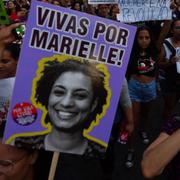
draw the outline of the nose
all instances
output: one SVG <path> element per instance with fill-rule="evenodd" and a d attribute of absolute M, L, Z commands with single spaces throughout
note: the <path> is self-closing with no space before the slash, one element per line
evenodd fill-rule
<path fill-rule="evenodd" d="M 143 42 L 146 42 L 148 40 L 145 38 L 143 38 Z"/>
<path fill-rule="evenodd" d="M 66 94 L 61 100 L 61 102 L 60 102 L 63 107 L 72 107 L 74 105 L 74 101 L 72 96 L 70 95 L 72 94 Z"/>

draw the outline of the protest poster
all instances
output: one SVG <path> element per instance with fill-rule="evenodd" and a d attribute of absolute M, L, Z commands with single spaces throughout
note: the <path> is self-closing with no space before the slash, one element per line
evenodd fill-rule
<path fill-rule="evenodd" d="M 119 0 L 120 12 L 117 17 L 119 21 L 128 23 L 133 22 L 145 21 L 156 20 L 167 20 L 172 19 L 172 12 L 170 8 L 170 0 L 129 0 L 131 1 L 123 0 Z"/>
<path fill-rule="evenodd" d="M 81 136 L 78 140 L 82 142 L 85 147 L 89 141 L 106 148 L 108 144 L 110 133 L 119 99 L 122 84 L 125 74 L 136 30 L 136 27 L 72 10 L 37 1 L 33 1 L 31 7 L 27 24 L 27 28 L 23 43 L 19 62 L 16 77 L 15 87 L 8 114 L 8 119 L 3 140 L 7 144 L 26 146 L 53 151 L 73 153 L 78 153 L 82 151 L 80 146 L 76 148 L 76 144 L 69 150 L 63 149 L 61 138 L 66 138 L 68 133 L 74 136 L 69 135 L 71 141 L 75 142 L 77 137 Z M 58 141 L 55 141 L 56 147 L 52 145 L 51 139 L 54 132 L 57 136 L 52 138 L 55 140 L 58 136 Z"/>

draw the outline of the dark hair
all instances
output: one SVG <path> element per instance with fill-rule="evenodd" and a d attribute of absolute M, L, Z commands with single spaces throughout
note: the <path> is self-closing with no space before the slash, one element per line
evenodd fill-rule
<path fill-rule="evenodd" d="M 4 49 L 5 50 L 9 51 L 10 52 L 12 57 L 17 61 L 18 61 L 20 53 L 20 51 L 21 49 L 19 44 L 15 43 L 11 43 L 11 44 L 6 45 Z"/>
<path fill-rule="evenodd" d="M 157 49 L 155 43 L 154 37 L 152 32 L 150 28 L 147 26 L 144 25 L 139 27 L 138 26 L 137 30 L 133 46 L 131 56 L 132 59 L 139 56 L 140 50 L 140 48 L 137 40 L 138 38 L 139 33 L 144 30 L 147 30 L 148 31 L 150 36 L 150 40 L 151 40 L 149 45 L 147 49 L 146 50 L 147 55 L 151 55 L 152 57 L 156 57 L 157 55 Z"/>
<path fill-rule="evenodd" d="M 91 63 L 87 60 L 83 60 L 67 59 L 66 61 L 60 62 L 56 60 L 46 62 L 45 65 L 44 70 L 40 73 L 42 73 L 42 77 L 37 81 L 37 85 L 35 97 L 36 102 L 39 103 L 47 108 L 48 106 L 48 101 L 51 90 L 53 85 L 57 79 L 62 73 L 70 71 L 73 72 L 81 72 L 86 75 L 92 80 L 93 92 L 93 99 L 92 104 L 97 98 L 97 105 L 94 111 L 90 115 L 90 119 L 87 121 L 93 122 L 91 121 L 95 120 L 97 114 L 101 114 L 103 110 L 103 106 L 107 103 L 107 97 L 108 93 L 106 88 L 105 87 L 105 74 L 96 67 L 97 64 Z M 47 114 L 46 120 L 44 121 L 49 122 L 49 120 L 47 120 L 48 116 Z"/>
<path fill-rule="evenodd" d="M 139 53 L 139 48 L 140 48 L 137 40 L 138 38 L 139 33 L 144 30 L 148 31 L 148 32 L 150 36 L 150 42 L 149 46 L 146 51 L 148 52 L 146 53 L 150 53 L 150 54 L 154 52 L 155 44 L 155 42 L 153 34 L 151 30 L 148 26 L 141 26 L 137 28 L 137 30 L 135 38 L 134 48 L 136 48 L 136 49 Z"/>
<path fill-rule="evenodd" d="M 153 59 L 157 59 L 158 51 L 157 46 L 156 48 L 155 41 L 151 30 L 148 26 L 142 25 L 144 26 L 139 26 L 137 29 L 137 30 L 133 46 L 130 58 L 128 67 L 127 71 L 126 75 L 127 73 L 127 78 L 129 79 L 131 74 L 134 73 L 134 66 L 136 66 L 135 63 L 136 63 L 138 58 L 139 58 L 141 49 L 139 46 L 138 41 L 138 36 L 141 31 L 146 30 L 148 31 L 150 36 L 150 40 L 151 40 L 149 45 L 146 50 L 146 55 L 153 58 Z"/>
<path fill-rule="evenodd" d="M 75 7 L 76 4 L 79 4 L 80 8 L 79 12 L 80 11 L 82 11 L 82 6 L 81 2 L 77 1 L 73 1 L 75 2 L 72 4 L 72 9 L 75 10 L 76 10 Z"/>

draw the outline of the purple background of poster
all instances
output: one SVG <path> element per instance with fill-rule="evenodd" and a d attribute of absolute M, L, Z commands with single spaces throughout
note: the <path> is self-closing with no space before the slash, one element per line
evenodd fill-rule
<path fill-rule="evenodd" d="M 14 134 L 20 134 L 26 132 L 37 132 L 45 130 L 42 126 L 40 120 L 42 114 L 42 110 L 38 110 L 38 116 L 36 122 L 30 125 L 26 126 L 21 126 L 14 122 L 11 115 L 12 110 L 14 106 L 18 103 L 27 102 L 31 102 L 30 98 L 32 93 L 31 94 L 32 86 L 32 81 L 35 76 L 38 61 L 45 57 L 50 57 L 54 55 L 54 53 L 29 47 L 29 42 L 31 34 L 32 28 L 36 27 L 36 12 L 35 12 L 37 4 L 48 7 L 54 9 L 62 11 L 70 12 L 72 14 L 74 13 L 78 18 L 85 17 L 90 18 L 91 25 L 89 29 L 89 33 L 92 33 L 94 31 L 92 29 L 96 21 L 102 22 L 107 24 L 106 25 L 112 24 L 118 27 L 123 27 L 129 30 L 129 36 L 128 47 L 121 47 L 127 50 L 123 59 L 123 66 L 119 67 L 112 65 L 108 65 L 108 69 L 110 73 L 110 77 L 109 81 L 112 94 L 110 105 L 107 111 L 105 116 L 101 119 L 99 125 L 94 127 L 94 128 L 90 133 L 90 135 L 106 143 L 108 143 L 112 125 L 114 118 L 119 98 L 122 84 L 127 66 L 134 38 L 136 28 L 134 26 L 130 26 L 122 23 L 94 16 L 84 13 L 67 9 L 60 7 L 54 6 L 50 4 L 36 1 L 32 1 L 31 9 L 28 20 L 27 25 L 26 35 L 24 39 L 23 46 L 21 51 L 20 60 L 18 66 L 15 85 L 13 96 L 11 101 L 5 133 L 4 137 L 4 141 L 6 140 Z M 82 39 L 86 39 L 91 42 L 91 36 L 89 35 Z M 96 42 L 100 43 L 104 43 L 102 37 Z M 71 35 L 72 38 L 78 35 Z M 46 28 L 37 27 L 40 29 L 44 29 Z M 120 47 L 118 46 L 113 44 L 114 47 Z M 46 30 L 54 31 L 49 29 Z"/>

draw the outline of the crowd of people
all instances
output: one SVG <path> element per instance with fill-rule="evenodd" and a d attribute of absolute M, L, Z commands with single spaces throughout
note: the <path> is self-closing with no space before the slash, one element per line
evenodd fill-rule
<path fill-rule="evenodd" d="M 164 171 L 168 174 L 169 180 L 177 180 L 180 176 L 180 158 L 179 154 L 180 148 L 180 110 L 174 115 L 174 109 L 180 98 L 180 74 L 178 74 L 176 67 L 176 62 L 180 60 L 180 0 L 175 0 L 171 2 L 171 7 L 173 14 L 173 20 L 157 21 L 147 21 L 140 24 L 130 23 L 137 26 L 137 30 L 124 82 L 122 89 L 110 140 L 109 147 L 115 142 L 128 144 L 128 150 L 125 162 L 126 167 L 133 168 L 133 157 L 136 153 L 135 150 L 135 140 L 140 131 L 142 142 L 148 146 L 143 155 L 142 164 L 142 173 L 147 179 L 159 175 Z M 4 0 L 3 2 L 10 20 L 13 24 L 6 26 L 0 24 L 0 81 L 6 79 L 15 78 L 16 69 L 20 52 L 22 39 L 17 40 L 11 31 L 22 23 L 26 23 L 31 2 L 30 0 Z M 5 121 L 4 114 L 2 118 L 0 113 L 0 179 L 14 179 L 20 180 L 28 176 L 30 180 L 35 179 L 37 172 L 33 173 L 33 167 L 37 167 L 38 160 L 45 156 L 48 157 L 47 160 L 51 161 L 51 153 L 47 155 L 37 151 L 30 151 L 29 149 L 17 148 L 2 144 L 2 138 Z M 69 152 L 73 154 L 62 153 L 61 159 L 58 163 L 59 170 L 56 174 L 56 179 L 69 179 L 73 180 L 90 179 L 101 179 L 103 176 L 104 161 L 101 156 L 94 156 L 95 153 L 85 153 L 90 155 L 82 156 L 77 146 L 75 150 Z M 41 1 L 102 17 L 117 21 L 117 14 L 121 13 L 120 8 L 117 4 L 104 4 L 94 5 L 90 4 L 85 0 L 39 0 Z M 149 113 L 154 102 L 159 95 L 164 99 L 164 108 L 162 116 L 163 122 L 162 127 L 162 131 L 157 139 L 152 143 L 147 132 L 147 126 L 149 118 Z M 88 69 L 82 70 L 79 64 L 80 73 L 75 71 L 73 77 L 70 71 L 61 74 L 60 70 L 58 76 L 54 82 L 54 84 L 62 82 L 64 83 L 64 79 L 72 77 L 78 82 L 79 76 L 85 76 L 88 80 L 90 76 Z M 55 102 L 53 98 L 56 94 L 51 92 L 52 100 L 52 106 L 45 104 L 52 112 L 49 117 L 54 119 L 54 115 L 52 107 Z M 53 150 L 59 148 L 59 144 L 51 145 L 48 140 L 54 136 L 48 136 L 46 139 L 46 146 L 50 146 Z M 87 151 L 87 142 L 81 138 L 82 142 L 78 141 Z M 18 176 L 21 167 L 25 167 L 21 177 Z M 42 101 L 46 103 L 46 101 L 38 95 L 38 101 Z M 85 90 L 89 92 L 93 88 L 87 86 Z M 7 98 L 5 103 L 9 104 L 10 97 L 9 94 Z M 42 178 L 37 175 L 38 179 L 45 180 L 45 174 Z M 39 91 L 44 82 L 39 82 Z M 97 104 L 96 99 L 91 100 Z M 65 148 L 64 143 L 61 149 Z M 80 107 L 83 111 L 85 107 Z M 63 84 L 65 87 L 70 85 Z M 93 108 L 88 106 L 87 109 Z M 77 135 L 81 136 L 82 132 Z M 52 90 L 54 86 L 52 83 Z"/>

